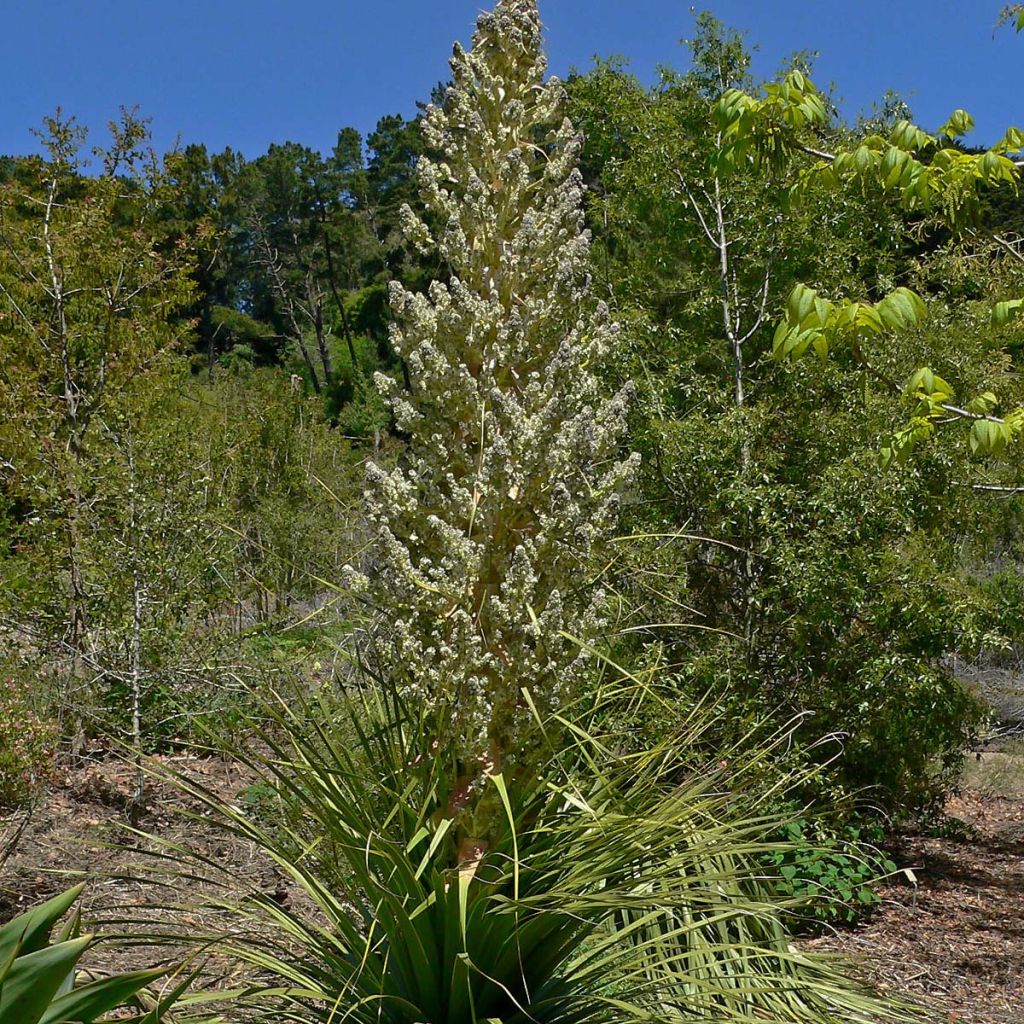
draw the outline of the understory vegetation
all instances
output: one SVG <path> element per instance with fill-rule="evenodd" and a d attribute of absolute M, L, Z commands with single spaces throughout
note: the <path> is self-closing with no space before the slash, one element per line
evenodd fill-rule
<path fill-rule="evenodd" d="M 843 964 L 797 950 L 792 933 L 860 919 L 877 907 L 891 832 L 941 815 L 969 752 L 995 727 L 1024 721 L 998 693 L 1024 653 L 1024 383 L 1024 219 L 1020 130 L 975 149 L 964 110 L 926 132 L 892 95 L 855 124 L 845 123 L 800 53 L 767 83 L 753 80 L 747 43 L 708 13 L 697 14 L 686 67 L 646 86 L 618 59 L 558 80 L 548 77 L 536 0 L 500 0 L 416 118 L 384 117 L 367 140 L 346 127 L 328 155 L 285 141 L 253 159 L 196 145 L 154 154 L 145 121 L 125 111 L 94 156 L 74 119 L 46 119 L 40 155 L 0 157 L 0 806 L 30 807 L 55 774 L 100 751 L 132 760 L 131 826 L 147 829 L 147 770 L 169 780 L 278 870 L 298 896 L 239 891 L 214 861 L 169 843 L 156 874 L 160 912 L 207 912 L 227 927 L 187 938 L 249 972 L 240 987 L 211 993 L 183 967 L 74 987 L 76 962 L 92 945 L 74 920 L 56 944 L 48 938 L 78 890 L 0 929 L 0 1017 L 38 983 L 29 1021 L 89 1023 L 125 1003 L 141 1024 L 175 1020 L 335 1022 L 868 1021 L 917 1019 L 917 1008 L 865 989 Z M 235 758 L 256 781 L 232 800 L 146 757 L 212 749 Z M 143 906 L 134 922 L 160 943 L 172 937 Z M 188 892 L 200 874 L 217 895 L 197 909 Z"/>

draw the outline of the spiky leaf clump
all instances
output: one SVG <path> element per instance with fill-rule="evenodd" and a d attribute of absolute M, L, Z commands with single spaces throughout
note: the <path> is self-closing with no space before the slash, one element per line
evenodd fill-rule
<path fill-rule="evenodd" d="M 626 394 L 602 402 L 592 368 L 618 336 L 605 307 L 592 302 L 588 272 L 590 239 L 583 225 L 580 136 L 561 114 L 565 90 L 554 78 L 546 83 L 540 24 L 535 0 L 502 0 L 493 13 L 481 15 L 471 53 L 457 45 L 451 63 L 453 82 L 442 107 L 429 109 L 423 128 L 437 160 L 422 159 L 418 173 L 430 225 L 405 209 L 406 232 L 425 251 L 437 250 L 450 275 L 421 295 L 393 285 L 394 346 L 407 362 L 412 394 L 402 394 L 393 380 L 379 381 L 391 396 L 399 428 L 412 436 L 407 462 L 393 471 L 371 468 L 369 510 L 376 531 L 378 560 L 370 585 L 385 626 L 379 641 L 381 668 L 446 720 L 466 756 L 494 765 L 523 747 L 525 689 L 543 715 L 564 700 L 584 665 L 580 649 L 562 634 L 590 640 L 600 629 L 604 599 L 589 578 L 595 555 L 616 522 L 620 494 L 635 462 L 612 460 L 625 423 Z"/>
<path fill-rule="evenodd" d="M 254 984 L 244 984 L 227 1019 L 305 1024 L 606 1024 L 916 1024 L 923 1019 L 909 1007 L 879 999 L 845 976 L 841 964 L 791 947 L 778 906 L 760 876 L 759 855 L 783 849 L 764 838 L 781 824 L 765 807 L 774 794 L 759 783 L 768 751 L 701 765 L 688 756 L 712 722 L 706 707 L 681 714 L 662 742 L 649 751 L 622 756 L 617 736 L 587 731 L 587 723 L 639 696 L 632 681 L 609 685 L 608 703 L 568 711 L 578 728 L 534 773 L 488 775 L 482 784 L 501 807 L 487 849 L 471 867 L 461 861 L 451 797 L 454 781 L 448 756 L 431 743 L 434 725 L 423 707 L 404 707 L 376 689 L 310 704 L 302 691 L 264 694 L 262 743 L 235 753 L 274 798 L 266 814 L 248 814 L 199 781 L 176 781 L 212 814 L 201 814 L 271 860 L 288 883 L 284 897 L 258 880 L 240 895 L 238 876 L 215 857 L 187 854 L 165 839 L 153 881 L 179 890 L 193 921 L 197 876 L 208 909 L 231 922 L 217 938 L 192 933 L 192 942 L 255 968 Z M 153 765 L 162 777 L 175 769 Z"/>

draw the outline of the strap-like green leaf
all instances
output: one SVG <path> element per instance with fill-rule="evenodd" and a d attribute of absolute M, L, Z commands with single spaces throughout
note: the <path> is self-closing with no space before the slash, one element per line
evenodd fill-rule
<path fill-rule="evenodd" d="M 70 909 L 81 894 L 84 888 L 84 884 L 75 887 L 15 918 L 0 928 L 0 960 L 5 959 L 16 946 L 20 946 L 21 955 L 29 954 L 41 949 L 47 944 L 51 931 L 58 920 Z"/>
<path fill-rule="evenodd" d="M 21 1024 L 39 1024 L 65 980 L 74 970 L 78 961 L 93 940 L 90 935 L 79 939 L 47 947 L 25 956 L 19 956 L 10 969 L 0 994 L 0 1021 Z"/>
<path fill-rule="evenodd" d="M 143 988 L 168 974 L 165 969 L 154 969 L 123 974 L 98 980 L 78 988 L 54 1000 L 47 1011 L 39 1019 L 39 1024 L 91 1024 L 101 1015 L 113 1009 L 123 1006 L 125 1002 Z"/>

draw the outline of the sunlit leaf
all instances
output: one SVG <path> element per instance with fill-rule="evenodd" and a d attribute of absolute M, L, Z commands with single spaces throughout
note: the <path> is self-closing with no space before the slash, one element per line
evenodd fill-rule
<path fill-rule="evenodd" d="M 994 305 L 992 316 L 992 321 L 994 326 L 1004 326 L 1020 316 L 1024 308 L 1024 299 L 1015 299 L 998 302 Z"/>

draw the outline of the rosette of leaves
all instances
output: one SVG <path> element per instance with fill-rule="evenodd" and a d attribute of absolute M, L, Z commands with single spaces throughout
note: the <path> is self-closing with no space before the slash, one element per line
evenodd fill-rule
<path fill-rule="evenodd" d="M 764 754 L 749 755 L 739 770 L 729 754 L 707 765 L 694 754 L 709 712 L 679 712 L 671 734 L 653 748 L 631 753 L 597 725 L 633 691 L 629 681 L 602 703 L 573 708 L 570 719 L 545 721 L 553 736 L 572 726 L 535 775 L 489 774 L 481 785 L 498 808 L 489 846 L 468 863 L 461 853 L 453 810 L 455 750 L 435 741 L 430 712 L 370 686 L 356 696 L 310 699 L 295 691 L 266 697 L 260 742 L 234 751 L 276 806 L 277 814 L 257 815 L 197 780 L 175 779 L 205 809 L 202 814 L 274 864 L 278 881 L 241 890 L 229 867 L 164 842 L 159 881 L 165 894 L 176 888 L 193 914 L 196 877 L 202 874 L 206 920 L 225 920 L 223 933 L 191 938 L 249 969 L 232 973 L 254 981 L 224 995 L 228 1019 L 316 1024 L 568 1024 L 625 1024 L 651 1020 L 798 1024 L 860 1024 L 917 1019 L 914 1009 L 882 999 L 845 975 L 843 964 L 792 946 L 779 897 L 762 865 L 783 845 L 769 838 L 781 828 L 759 781 Z"/>

